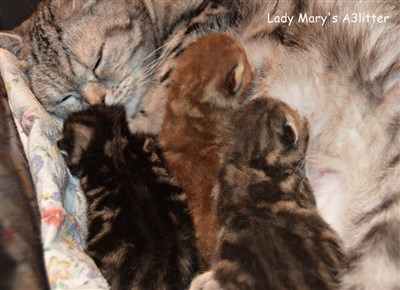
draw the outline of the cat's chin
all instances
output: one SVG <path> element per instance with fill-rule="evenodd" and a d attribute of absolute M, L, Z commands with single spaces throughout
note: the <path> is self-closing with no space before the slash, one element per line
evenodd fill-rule
<path fill-rule="evenodd" d="M 137 116 L 139 112 L 140 108 L 140 99 L 138 98 L 133 98 L 132 100 L 125 105 L 126 113 L 128 118 L 131 118 Z"/>
<path fill-rule="evenodd" d="M 135 93 L 128 97 L 125 97 L 119 100 L 111 100 L 105 99 L 105 103 L 108 107 L 110 105 L 119 104 L 124 105 L 126 112 L 127 117 L 128 119 L 133 118 L 139 114 L 142 104 L 144 95 L 143 91 L 139 88 L 136 88 L 140 91 L 135 91 Z"/>

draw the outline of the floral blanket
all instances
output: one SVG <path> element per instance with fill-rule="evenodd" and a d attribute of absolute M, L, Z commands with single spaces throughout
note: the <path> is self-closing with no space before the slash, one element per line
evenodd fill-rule
<path fill-rule="evenodd" d="M 9 103 L 24 149 L 29 165 L 36 192 L 41 218 L 41 230 L 45 264 L 51 289 L 108 289 L 107 283 L 91 258 L 84 253 L 84 249 L 86 231 L 85 216 L 86 204 L 84 196 L 79 187 L 79 180 L 71 176 L 61 154 L 56 147 L 56 142 L 62 125 L 61 121 L 49 115 L 37 100 L 29 88 L 28 82 L 18 68 L 15 56 L 5 50 L 0 49 L 0 71 L 7 90 Z"/>

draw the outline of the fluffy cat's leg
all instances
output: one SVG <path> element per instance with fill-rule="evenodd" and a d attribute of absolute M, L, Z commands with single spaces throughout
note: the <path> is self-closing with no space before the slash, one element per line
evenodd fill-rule
<path fill-rule="evenodd" d="M 354 235 L 354 241 L 347 251 L 347 260 L 346 267 L 341 276 L 341 289 L 399 289 L 400 284 L 400 193 L 398 190 L 398 186 L 400 178 L 400 163 L 396 164 L 398 165 L 391 168 L 387 168 L 386 177 L 381 180 L 380 185 L 375 193 L 376 197 L 370 199 L 371 205 L 364 208 L 364 213 L 359 215 L 353 223 Z"/>

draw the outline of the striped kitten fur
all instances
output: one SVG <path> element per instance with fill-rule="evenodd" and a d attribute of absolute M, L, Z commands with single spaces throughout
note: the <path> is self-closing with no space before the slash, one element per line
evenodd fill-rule
<path fill-rule="evenodd" d="M 241 44 L 233 38 L 223 34 L 211 34 L 203 37 L 192 43 L 183 54 L 171 76 L 165 117 L 159 137 L 160 144 L 169 168 L 182 186 L 188 197 L 188 206 L 193 217 L 198 247 L 203 269 L 208 268 L 215 249 L 216 237 L 216 211 L 214 206 L 212 192 L 216 179 L 219 166 L 218 152 L 220 148 L 220 132 L 233 112 L 242 104 L 251 87 L 254 75 L 254 71 Z"/>
<path fill-rule="evenodd" d="M 58 147 L 64 151 L 67 164 L 73 173 L 81 178 L 81 185 L 88 201 L 88 233 L 86 251 L 93 259 L 110 285 L 111 289 L 119 290 L 128 289 L 181 290 L 186 288 L 198 269 L 198 260 L 191 217 L 188 211 L 185 196 L 164 167 L 162 157 L 155 138 L 149 135 L 131 134 L 127 125 L 124 107 L 114 106 L 107 107 L 95 106 L 83 111 L 71 114 L 65 121 Z"/>
<path fill-rule="evenodd" d="M 315 200 L 308 180 L 301 172 L 301 167 L 304 161 L 308 140 L 307 124 L 298 114 L 282 102 L 269 98 L 259 98 L 248 103 L 232 116 L 224 137 L 226 143 L 222 149 L 221 161 L 222 165 L 219 175 L 216 192 L 219 232 L 216 256 L 211 267 L 212 271 L 198 277 L 192 284 L 191 289 L 263 290 L 268 289 L 335 289 L 337 285 L 337 277 L 343 263 L 343 257 L 338 236 L 320 216 L 317 210 Z"/>

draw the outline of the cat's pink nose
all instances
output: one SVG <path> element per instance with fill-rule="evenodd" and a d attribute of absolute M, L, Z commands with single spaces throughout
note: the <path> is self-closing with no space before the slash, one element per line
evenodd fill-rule
<path fill-rule="evenodd" d="M 83 96 L 86 101 L 91 105 L 93 105 L 104 104 L 105 100 L 105 95 L 106 95 L 104 86 L 102 84 L 94 82 L 89 82 L 83 89 Z"/>

